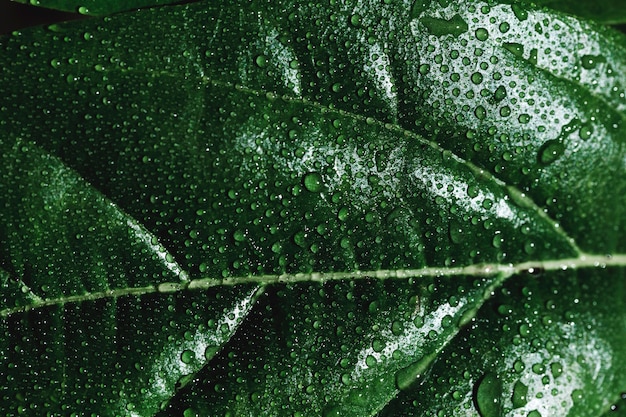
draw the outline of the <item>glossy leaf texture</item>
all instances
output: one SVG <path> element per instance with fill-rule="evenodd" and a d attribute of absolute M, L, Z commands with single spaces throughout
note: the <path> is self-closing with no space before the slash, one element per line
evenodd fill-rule
<path fill-rule="evenodd" d="M 98 0 L 12 0 L 17 2 L 61 11 L 77 13 L 84 15 L 98 16 L 102 16 L 118 12 L 142 8 L 159 6 L 178 3 L 182 3 L 182 1 L 166 0 L 108 0 L 106 1 Z"/>
<path fill-rule="evenodd" d="M 482 415 L 603 415 L 626 388 L 625 267 L 624 93 L 626 53 L 622 36 L 601 26 L 535 7 L 481 2 L 356 3 L 210 2 L 145 10 L 99 19 L 24 31 L 1 41 L 0 145 L 2 150 L 0 229 L 1 294 L 2 412 L 119 415 Z"/>
<path fill-rule="evenodd" d="M 577 1 L 557 0 L 537 0 L 532 3 L 547 7 L 567 13 L 590 19 L 608 24 L 620 24 L 626 22 L 626 3 L 622 0 Z"/>

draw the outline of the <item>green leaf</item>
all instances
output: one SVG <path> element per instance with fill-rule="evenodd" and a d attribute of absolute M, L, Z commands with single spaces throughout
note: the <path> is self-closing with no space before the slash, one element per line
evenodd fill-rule
<path fill-rule="evenodd" d="M 624 40 L 619 34 L 592 23 L 537 8 L 472 2 L 397 4 L 363 1 L 355 5 L 200 2 L 24 31 L 1 41 L 0 192 L 6 198 L 0 209 L 1 322 L 2 408 L 4 412 L 117 415 L 482 415 L 602 415 L 626 388 L 625 361 L 626 182 L 624 178 Z"/>
<path fill-rule="evenodd" d="M 108 1 L 95 0 L 12 0 L 19 3 L 28 4 L 62 11 L 78 13 L 85 15 L 97 16 L 101 16 L 113 13 L 147 7 L 160 6 L 177 3 L 181 1 L 169 0 L 106 0 Z"/>
<path fill-rule="evenodd" d="M 532 3 L 575 15 L 607 24 L 616 24 L 626 22 L 626 3 L 622 0 L 571 1 L 563 0 L 535 0 Z"/>

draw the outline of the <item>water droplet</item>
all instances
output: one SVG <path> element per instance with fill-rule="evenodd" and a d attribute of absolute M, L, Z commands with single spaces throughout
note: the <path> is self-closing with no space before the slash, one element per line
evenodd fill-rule
<path fill-rule="evenodd" d="M 501 85 L 496 89 L 494 93 L 493 98 L 495 102 L 499 102 L 504 99 L 507 95 L 507 92 L 505 87 Z"/>
<path fill-rule="evenodd" d="M 359 27 L 361 24 L 362 17 L 358 14 L 355 14 L 351 16 L 350 21 L 351 25 L 352 25 L 355 27 Z"/>
<path fill-rule="evenodd" d="M 193 409 L 191 408 L 187 408 L 183 413 L 183 417 L 196 417 L 198 416 L 197 412 Z"/>
<path fill-rule="evenodd" d="M 220 347 L 218 346 L 208 345 L 205 349 L 204 353 L 206 361 L 207 360 L 211 360 L 220 349 Z"/>
<path fill-rule="evenodd" d="M 474 72 L 471 76 L 471 80 L 474 84 L 478 85 L 478 84 L 482 83 L 483 79 L 483 75 L 479 72 Z"/>
<path fill-rule="evenodd" d="M 422 373 L 426 370 L 430 362 L 433 358 L 429 356 L 425 356 L 425 357 L 396 372 L 395 376 L 395 380 L 397 388 L 401 390 L 405 390 L 409 388 L 413 382 L 417 380 Z"/>
<path fill-rule="evenodd" d="M 531 116 L 525 113 L 523 113 L 518 117 L 518 121 L 523 124 L 527 124 L 531 120 Z"/>
<path fill-rule="evenodd" d="M 482 417 L 500 417 L 502 414 L 502 403 L 501 399 L 502 393 L 502 384 L 499 378 L 494 373 L 488 373 L 479 381 L 475 395 L 475 402 L 477 410 Z"/>
<path fill-rule="evenodd" d="M 186 349 L 188 350 L 184 350 L 181 354 L 181 361 L 186 364 L 188 364 L 192 362 L 194 358 L 195 355 L 193 351 Z"/>
<path fill-rule="evenodd" d="M 518 20 L 523 21 L 527 19 L 528 18 L 528 14 L 527 10 L 523 9 L 523 7 L 517 4 L 515 4 L 511 6 L 511 7 L 514 14 L 517 18 Z"/>
<path fill-rule="evenodd" d="M 333 406 L 328 406 L 323 410 L 322 415 L 324 417 L 341 417 L 343 414 L 341 407 L 336 405 L 331 405 Z"/>
<path fill-rule="evenodd" d="M 571 397 L 574 403 L 578 403 L 581 402 L 584 397 L 584 394 L 582 390 L 580 389 L 574 389 L 571 394 Z"/>
<path fill-rule="evenodd" d="M 489 38 L 489 34 L 487 30 L 484 28 L 479 28 L 475 31 L 475 35 L 477 39 L 481 41 L 485 41 Z"/>
<path fill-rule="evenodd" d="M 264 55 L 260 55 L 256 57 L 255 62 L 257 66 L 261 68 L 265 68 L 267 65 L 267 57 Z"/>
<path fill-rule="evenodd" d="M 245 235 L 244 231 L 240 230 L 236 230 L 233 234 L 234 241 L 241 242 L 245 240 Z"/>
<path fill-rule="evenodd" d="M 524 48 L 522 44 L 513 42 L 506 42 L 502 44 L 505 49 L 512 53 L 516 56 L 521 57 L 523 57 L 524 52 Z"/>
<path fill-rule="evenodd" d="M 456 14 L 448 20 L 439 18 L 436 18 L 428 16 L 421 18 L 421 22 L 427 29 L 430 33 L 436 36 L 440 36 L 449 35 L 458 36 L 464 33 L 468 30 L 468 26 L 464 19 L 458 14 Z"/>
<path fill-rule="evenodd" d="M 512 398 L 513 408 L 519 408 L 525 406 L 528 400 L 527 395 L 528 397 L 528 388 L 525 384 L 518 380 L 514 385 Z"/>
<path fill-rule="evenodd" d="M 510 28 L 510 26 L 508 22 L 503 22 L 499 25 L 499 29 L 501 33 L 507 33 Z"/>
<path fill-rule="evenodd" d="M 563 368 L 562 364 L 558 362 L 555 362 L 550 365 L 550 367 L 551 371 L 554 378 L 558 378 L 563 372 Z"/>
<path fill-rule="evenodd" d="M 84 6 L 80 6 L 78 9 L 78 13 L 84 15 L 89 14 L 89 10 L 88 8 Z"/>
<path fill-rule="evenodd" d="M 590 124 L 583 124 L 580 128 L 579 135 L 581 139 L 585 140 L 589 139 L 592 135 L 594 130 L 592 125 Z"/>
<path fill-rule="evenodd" d="M 279 254 L 281 253 L 283 248 L 282 243 L 283 242 L 276 242 L 272 245 L 271 249 L 273 253 Z"/>
<path fill-rule="evenodd" d="M 592 69 L 596 68 L 597 64 L 606 62 L 606 58 L 603 57 L 605 56 L 599 55 L 583 55 L 581 58 L 581 63 L 582 67 L 589 70 Z"/>
<path fill-rule="evenodd" d="M 312 172 L 306 174 L 303 179 L 303 182 L 306 189 L 311 192 L 320 192 L 323 187 L 323 183 L 322 178 L 320 174 L 316 172 Z"/>
<path fill-rule="evenodd" d="M 486 115 L 486 109 L 482 106 L 480 105 L 475 108 L 474 113 L 477 118 L 481 120 L 485 119 Z"/>
<path fill-rule="evenodd" d="M 543 144 L 539 150 L 538 155 L 538 160 L 540 164 L 546 166 L 554 162 L 558 159 L 564 154 L 565 150 L 565 146 L 560 140 L 556 139 L 552 139 L 547 141 Z"/>

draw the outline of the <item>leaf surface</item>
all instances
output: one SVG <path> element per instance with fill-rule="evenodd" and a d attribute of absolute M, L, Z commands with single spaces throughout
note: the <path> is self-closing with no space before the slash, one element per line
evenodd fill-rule
<path fill-rule="evenodd" d="M 77 13 L 84 15 L 98 16 L 102 16 L 124 11 L 136 9 L 166 5 L 170 4 L 181 3 L 181 1 L 169 0 L 111 0 L 105 1 L 91 0 L 12 0 L 17 2 L 61 11 Z"/>
<path fill-rule="evenodd" d="M 626 3 L 622 0 L 577 1 L 577 2 L 557 0 L 538 0 L 533 3 L 585 18 L 608 24 L 619 24 L 626 22 Z"/>
<path fill-rule="evenodd" d="M 3 167 L 0 188 L 6 200 L 1 216 L 3 360 L 7 370 L 3 406 L 7 412 L 32 409 L 112 415 L 198 414 L 307 415 L 419 415 L 443 411 L 447 415 L 526 415 L 532 411 L 553 414 L 555 401 L 572 415 L 601 415 L 626 387 L 619 363 L 624 363 L 624 210 L 623 71 L 623 38 L 599 26 L 527 6 L 523 14 L 507 5 L 452 1 L 448 6 L 366 3 L 292 8 L 287 1 L 270 5 L 207 2 L 139 11 L 108 18 L 27 31 L 2 41 L 3 92 L 0 127 Z M 582 63 L 574 68 L 551 61 L 553 56 Z M 515 362 L 533 370 L 533 375 L 519 374 Z M 588 65 L 584 53 L 606 57 Z M 520 383 L 528 388 L 524 403 L 519 397 Z M 571 49 L 583 38 L 588 50 Z M 593 367 L 580 354 L 599 358 Z M 590 391 L 589 399 L 579 400 L 579 390 Z"/>

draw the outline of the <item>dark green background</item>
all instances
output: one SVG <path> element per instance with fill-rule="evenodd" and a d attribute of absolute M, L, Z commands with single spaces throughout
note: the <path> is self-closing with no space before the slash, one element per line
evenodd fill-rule
<path fill-rule="evenodd" d="M 45 24 L 84 17 L 77 14 L 64 13 L 48 9 L 30 6 L 6 0 L 0 1 L 0 34 L 7 34 L 14 30 L 25 27 L 36 25 Z"/>

